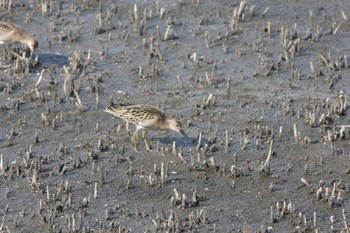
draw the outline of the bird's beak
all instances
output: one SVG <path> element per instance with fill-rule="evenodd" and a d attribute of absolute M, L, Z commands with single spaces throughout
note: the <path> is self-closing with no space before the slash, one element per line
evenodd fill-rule
<path fill-rule="evenodd" d="M 181 129 L 180 132 L 185 138 L 188 138 L 187 134 Z"/>

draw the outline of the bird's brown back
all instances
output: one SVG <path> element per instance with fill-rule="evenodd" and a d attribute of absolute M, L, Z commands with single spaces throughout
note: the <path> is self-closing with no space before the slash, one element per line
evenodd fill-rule
<path fill-rule="evenodd" d="M 119 107 L 120 108 L 107 107 L 106 111 L 129 122 L 137 125 L 138 124 L 143 121 L 153 121 L 151 120 L 160 121 L 165 121 L 166 117 L 166 116 L 163 112 L 156 108 L 151 106 L 143 105 L 131 105 L 133 106 Z"/>
<path fill-rule="evenodd" d="M 13 23 L 9 22 L 0 21 L 0 34 L 10 33 L 12 31 L 16 31 L 21 34 L 24 33 L 25 33 L 23 29 L 19 26 Z"/>

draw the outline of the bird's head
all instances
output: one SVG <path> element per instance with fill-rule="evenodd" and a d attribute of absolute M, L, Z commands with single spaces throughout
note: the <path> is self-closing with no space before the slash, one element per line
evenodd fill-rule
<path fill-rule="evenodd" d="M 182 128 L 182 125 L 180 121 L 173 119 L 168 121 L 170 121 L 169 127 L 170 126 L 171 129 L 182 134 L 184 137 L 188 137 Z"/>
<path fill-rule="evenodd" d="M 29 43 L 27 44 L 29 47 L 32 53 L 38 46 L 39 45 L 37 40 L 35 39 L 33 39 L 27 42 Z"/>

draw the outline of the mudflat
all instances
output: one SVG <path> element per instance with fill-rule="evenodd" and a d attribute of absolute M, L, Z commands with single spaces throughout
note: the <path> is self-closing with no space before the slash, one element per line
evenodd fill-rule
<path fill-rule="evenodd" d="M 252 1 L 110 1 L 14 1 L 0 6 L 2 21 L 10 20 L 21 26 L 40 42 L 31 59 L 16 58 L 9 50 L 24 51 L 21 45 L 1 46 L 0 85 L 1 94 L 0 111 L 0 232 L 348 232 L 350 214 L 349 201 L 350 147 L 348 94 L 349 90 L 349 29 L 350 5 L 345 1 Z M 103 111 L 108 106 L 127 106 L 136 104 L 152 105 L 164 111 L 168 117 L 180 120 L 188 138 L 176 132 L 148 130 L 147 137 L 151 150 L 147 151 L 143 141 L 139 142 L 139 152 L 134 152 L 132 138 L 135 127 Z"/>

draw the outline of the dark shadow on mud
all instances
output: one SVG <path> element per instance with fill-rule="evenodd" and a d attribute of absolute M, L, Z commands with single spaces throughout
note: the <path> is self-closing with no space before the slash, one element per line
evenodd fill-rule
<path fill-rule="evenodd" d="M 191 147 L 195 146 L 197 142 L 197 138 L 195 137 L 191 137 L 185 138 L 181 136 L 178 137 L 174 136 L 166 137 L 158 136 L 157 136 L 152 138 L 152 141 L 155 141 L 160 140 L 158 141 L 162 144 L 165 144 L 170 146 L 175 141 L 177 146 L 186 147 Z M 202 143 L 206 143 L 204 142 L 202 141 Z"/>
<path fill-rule="evenodd" d="M 40 58 L 41 65 L 45 66 L 48 65 L 52 65 L 65 66 L 69 65 L 69 61 L 67 56 L 54 54 L 38 54 L 39 60 Z"/>

